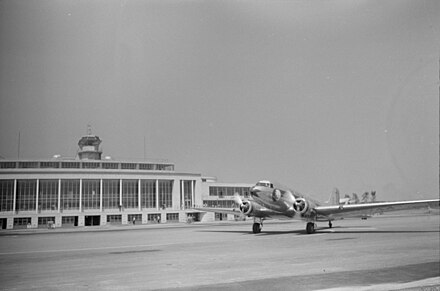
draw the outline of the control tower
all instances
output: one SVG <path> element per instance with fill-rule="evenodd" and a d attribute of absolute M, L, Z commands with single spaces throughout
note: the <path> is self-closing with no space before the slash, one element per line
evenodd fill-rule
<path fill-rule="evenodd" d="M 90 126 L 88 129 L 88 134 L 84 136 L 79 140 L 78 145 L 79 147 L 78 156 L 80 160 L 101 160 L 102 151 L 101 151 L 99 147 L 101 143 L 101 141 L 99 137 L 95 135 L 91 134 Z"/>

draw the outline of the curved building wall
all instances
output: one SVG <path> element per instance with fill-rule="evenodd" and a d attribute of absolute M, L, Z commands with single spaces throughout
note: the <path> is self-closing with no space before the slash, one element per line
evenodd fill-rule
<path fill-rule="evenodd" d="M 202 205 L 202 179 L 200 174 L 175 172 L 165 169 L 175 169 L 173 164 L 152 164 L 140 163 L 102 162 L 91 164 L 87 162 L 67 161 L 60 162 L 48 161 L 1 161 L 0 166 L 0 220 L 2 229 L 46 227 L 52 223 L 55 227 L 115 224 L 172 222 L 185 221 L 187 214 L 195 205 Z M 63 168 L 63 163 L 68 163 L 69 168 Z M 160 170 L 148 170 L 153 167 Z"/>

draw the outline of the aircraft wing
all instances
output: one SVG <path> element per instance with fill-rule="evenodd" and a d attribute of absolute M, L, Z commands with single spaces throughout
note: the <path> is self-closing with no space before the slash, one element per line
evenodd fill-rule
<path fill-rule="evenodd" d="M 405 209 L 412 209 L 426 207 L 439 207 L 439 199 L 434 199 L 432 200 L 425 200 L 407 201 L 385 202 L 355 204 L 332 205 L 330 206 L 318 206 L 314 208 L 317 214 L 324 216 L 339 215 L 345 213 L 349 213 L 358 212 L 364 210 L 372 210 L 391 211 Z"/>
<path fill-rule="evenodd" d="M 201 207 L 199 208 L 193 208 L 193 209 L 201 211 L 210 212 L 222 213 L 226 214 L 230 214 L 240 216 L 242 215 L 242 213 L 239 209 L 235 208 L 224 208 L 206 207 Z"/>
<path fill-rule="evenodd" d="M 198 208 L 192 208 L 200 211 L 211 212 L 229 214 L 245 217 L 243 216 L 250 216 L 254 217 L 267 218 L 284 217 L 284 214 L 279 212 L 275 211 L 262 207 L 261 207 L 256 211 L 252 213 L 247 215 L 243 213 L 237 208 L 226 208 L 206 207 L 202 207 Z"/>

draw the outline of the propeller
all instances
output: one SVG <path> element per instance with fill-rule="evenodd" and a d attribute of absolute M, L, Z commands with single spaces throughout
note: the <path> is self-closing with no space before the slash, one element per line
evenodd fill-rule
<path fill-rule="evenodd" d="M 234 200 L 237 204 L 241 206 L 243 203 L 243 202 L 239 194 L 236 192 L 234 195 Z"/>
<path fill-rule="evenodd" d="M 250 203 L 247 201 L 243 202 L 243 201 L 238 193 L 235 193 L 234 196 L 234 201 L 239 205 L 239 209 L 244 213 L 248 212 L 248 211 L 250 208 Z"/>
<path fill-rule="evenodd" d="M 302 214 L 306 212 L 308 207 L 307 202 L 304 198 L 297 198 L 296 200 L 295 198 L 294 204 L 293 206 L 295 211 Z"/>

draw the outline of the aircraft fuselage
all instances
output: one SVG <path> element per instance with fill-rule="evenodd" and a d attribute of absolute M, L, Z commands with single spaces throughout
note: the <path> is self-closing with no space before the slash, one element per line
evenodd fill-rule
<path fill-rule="evenodd" d="M 290 217 L 295 216 L 295 212 L 293 208 L 293 204 L 295 201 L 295 197 L 290 191 L 277 188 L 270 187 L 259 185 L 257 185 L 251 188 L 250 194 L 254 201 L 267 208 L 274 211 L 280 212 L 280 214 Z"/>

